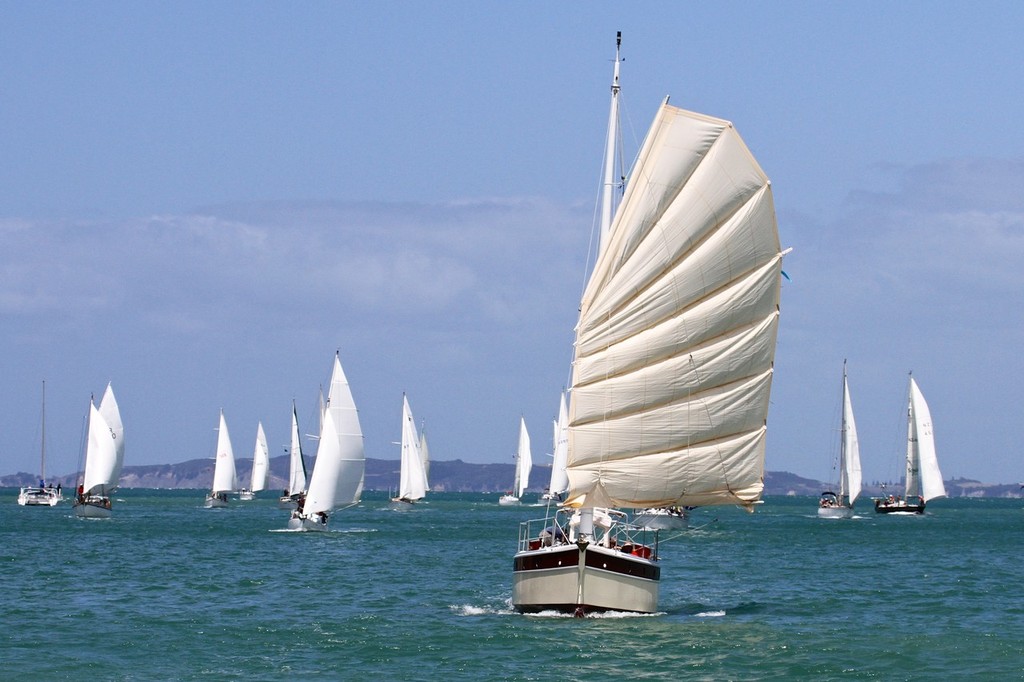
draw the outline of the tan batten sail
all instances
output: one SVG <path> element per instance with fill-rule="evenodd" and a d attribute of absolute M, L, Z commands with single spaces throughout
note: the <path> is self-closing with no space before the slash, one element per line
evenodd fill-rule
<path fill-rule="evenodd" d="M 653 507 L 756 503 L 763 489 L 766 424 L 777 332 L 782 258 L 770 182 L 730 122 L 676 108 L 666 102 L 661 106 L 628 181 L 626 191 L 583 296 L 577 330 L 568 434 L 568 504 L 579 507 Z"/>

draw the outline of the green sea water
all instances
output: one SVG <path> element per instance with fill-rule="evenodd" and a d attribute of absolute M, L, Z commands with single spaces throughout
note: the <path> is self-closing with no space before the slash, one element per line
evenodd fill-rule
<path fill-rule="evenodd" d="M 512 560 L 519 521 L 544 515 L 542 506 L 500 507 L 496 495 L 434 494 L 410 512 L 392 512 L 383 493 L 367 493 L 359 506 L 334 515 L 328 534 L 283 533 L 287 513 L 276 508 L 275 494 L 220 510 L 202 509 L 204 491 L 123 490 L 117 494 L 113 520 L 76 520 L 68 503 L 52 509 L 17 507 L 15 490 L 0 490 L 0 675 L 3 679 L 202 680 L 438 680 L 599 680 L 648 679 L 739 680 L 879 680 L 1024 679 L 1024 568 L 1019 547 L 1024 518 L 1021 500 L 952 499 L 933 503 L 924 517 L 877 516 L 864 501 L 859 517 L 849 520 L 818 520 L 814 498 L 771 497 L 752 514 L 728 507 L 695 510 L 690 530 L 662 543 L 661 613 L 651 616 L 558 617 L 517 615 L 510 610 Z"/>

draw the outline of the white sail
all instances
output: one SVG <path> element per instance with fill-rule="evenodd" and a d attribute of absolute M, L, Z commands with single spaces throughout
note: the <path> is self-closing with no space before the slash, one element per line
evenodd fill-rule
<path fill-rule="evenodd" d="M 840 496 L 846 496 L 851 507 L 859 495 L 862 487 L 862 477 L 859 450 L 859 444 L 846 375 L 844 365 L 843 390 L 843 428 L 841 450 L 840 477 Z"/>
<path fill-rule="evenodd" d="M 930 410 L 915 380 L 911 377 L 909 382 L 910 386 L 910 394 L 908 410 L 908 440 L 906 470 L 906 497 L 919 496 L 923 502 L 946 496 L 942 475 L 938 465 Z"/>
<path fill-rule="evenodd" d="M 419 450 L 423 467 L 424 484 L 427 490 L 429 488 L 429 481 L 430 461 L 428 445 L 425 431 L 420 432 Z"/>
<path fill-rule="evenodd" d="M 90 413 L 88 431 L 85 468 L 83 482 L 83 490 L 86 495 L 94 495 L 107 496 L 116 488 L 119 475 L 119 467 L 117 463 L 117 447 L 113 432 L 102 415 L 90 400 Z"/>
<path fill-rule="evenodd" d="M 730 122 L 665 105 L 661 107 L 648 134 L 583 297 L 578 325 L 569 413 L 568 463 L 569 503 L 576 506 L 664 507 L 757 502 L 763 489 L 766 424 L 776 337 L 782 260 L 769 181 Z"/>
<path fill-rule="evenodd" d="M 113 468 L 109 473 L 110 485 L 106 492 L 101 494 L 108 495 L 117 488 L 118 483 L 123 464 L 125 449 L 125 437 L 124 428 L 117 402 L 109 382 L 99 403 L 98 410 L 106 422 L 110 430 L 110 435 L 115 445 L 115 462 Z"/>
<path fill-rule="evenodd" d="M 296 495 L 306 490 L 306 470 L 302 453 L 301 442 L 296 409 L 293 400 L 293 410 L 292 419 L 289 464 L 289 473 L 288 494 Z"/>
<path fill-rule="evenodd" d="M 216 493 L 225 493 L 234 491 L 238 489 L 234 456 L 226 421 L 221 410 L 218 432 L 218 439 L 212 491 Z"/>
<path fill-rule="evenodd" d="M 323 427 L 319 441 L 315 462 L 303 508 L 304 515 L 309 516 L 322 512 L 329 512 L 339 505 L 352 503 L 350 487 L 344 479 L 344 475 L 347 463 L 344 459 L 332 413 L 328 410 L 324 412 Z"/>
<path fill-rule="evenodd" d="M 400 473 L 399 498 L 413 502 L 426 496 L 427 484 L 426 477 L 423 467 L 423 462 L 419 449 L 419 438 L 407 398 L 403 393 L 403 404 Z"/>
<path fill-rule="evenodd" d="M 521 417 L 518 446 L 516 460 L 516 469 L 514 490 L 516 496 L 521 498 L 529 484 L 529 476 L 532 469 L 532 458 L 529 435 L 525 423 L 525 419 Z"/>
<path fill-rule="evenodd" d="M 326 413 L 331 416 L 340 450 L 340 469 L 338 475 L 336 505 L 353 504 L 359 501 L 364 484 L 365 461 L 363 437 L 357 411 L 349 384 L 343 370 L 338 353 L 336 353 L 333 367 L 324 420 L 326 429 Z"/>
<path fill-rule="evenodd" d="M 265 489 L 266 487 L 269 475 L 269 452 L 265 435 L 261 422 L 258 422 L 257 434 L 254 449 L 250 488 L 251 492 L 257 492 Z"/>
<path fill-rule="evenodd" d="M 553 460 L 548 492 L 552 496 L 559 495 L 568 489 L 568 477 L 566 473 L 566 467 L 568 451 L 568 414 L 564 392 L 560 399 L 559 415 L 554 427 L 554 437 Z"/>

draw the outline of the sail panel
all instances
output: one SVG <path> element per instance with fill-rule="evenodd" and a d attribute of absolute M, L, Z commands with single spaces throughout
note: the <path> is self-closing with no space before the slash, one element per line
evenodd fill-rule
<path fill-rule="evenodd" d="M 728 337 L 777 314 L 778 296 L 777 286 L 779 262 L 767 265 L 700 304 L 641 332 L 626 338 L 617 344 L 600 348 L 590 353 L 578 352 L 574 368 L 574 388 L 600 382 L 674 357 L 684 356 L 721 337 Z M 704 376 L 702 380 L 715 382 L 714 376 Z M 774 348 L 774 330 L 766 330 L 771 336 Z M 574 423 L 577 418 L 574 412 L 571 419 Z"/>
<path fill-rule="evenodd" d="M 581 330 L 585 336 L 591 334 L 591 326 L 605 324 L 610 317 L 622 324 L 642 311 L 644 322 L 625 325 L 626 332 L 653 324 L 674 310 L 685 307 L 777 256 L 780 251 L 775 229 L 764 229 L 766 225 L 774 227 L 774 204 L 770 187 L 762 176 L 753 173 L 742 203 L 713 206 L 707 202 L 717 200 L 696 189 L 681 192 L 667 214 L 661 217 L 642 244 L 635 249 L 629 261 L 619 264 L 612 276 L 606 279 L 601 287 L 589 286 L 582 303 Z M 623 229 L 630 229 L 630 225 L 620 224 Z"/>
<path fill-rule="evenodd" d="M 693 447 L 757 429 L 763 426 L 770 390 L 772 374 L 771 369 L 763 374 L 723 387 L 719 387 L 672 402 L 649 406 L 643 411 L 631 413 L 619 418 L 604 420 L 571 428 L 569 434 L 569 449 L 575 456 L 569 469 L 597 462 L 636 459 L 687 447 Z"/>
<path fill-rule="evenodd" d="M 569 469 L 570 495 L 567 504 L 578 506 L 582 504 L 611 507 L 709 506 L 719 504 L 752 504 L 758 500 L 763 489 L 763 476 L 766 429 L 763 425 L 753 431 L 695 447 L 673 450 L 642 458 L 594 462 Z"/>

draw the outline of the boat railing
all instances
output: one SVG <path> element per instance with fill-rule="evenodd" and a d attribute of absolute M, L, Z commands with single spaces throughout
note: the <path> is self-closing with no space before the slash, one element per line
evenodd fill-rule
<path fill-rule="evenodd" d="M 630 524 L 625 513 L 615 510 L 605 510 L 612 522 L 606 527 L 595 526 L 594 544 L 653 560 L 658 559 L 659 530 Z M 575 509 L 560 509 L 552 516 L 520 522 L 518 551 L 533 551 L 548 547 L 575 543 L 575 530 L 572 526 L 572 519 Z"/>

